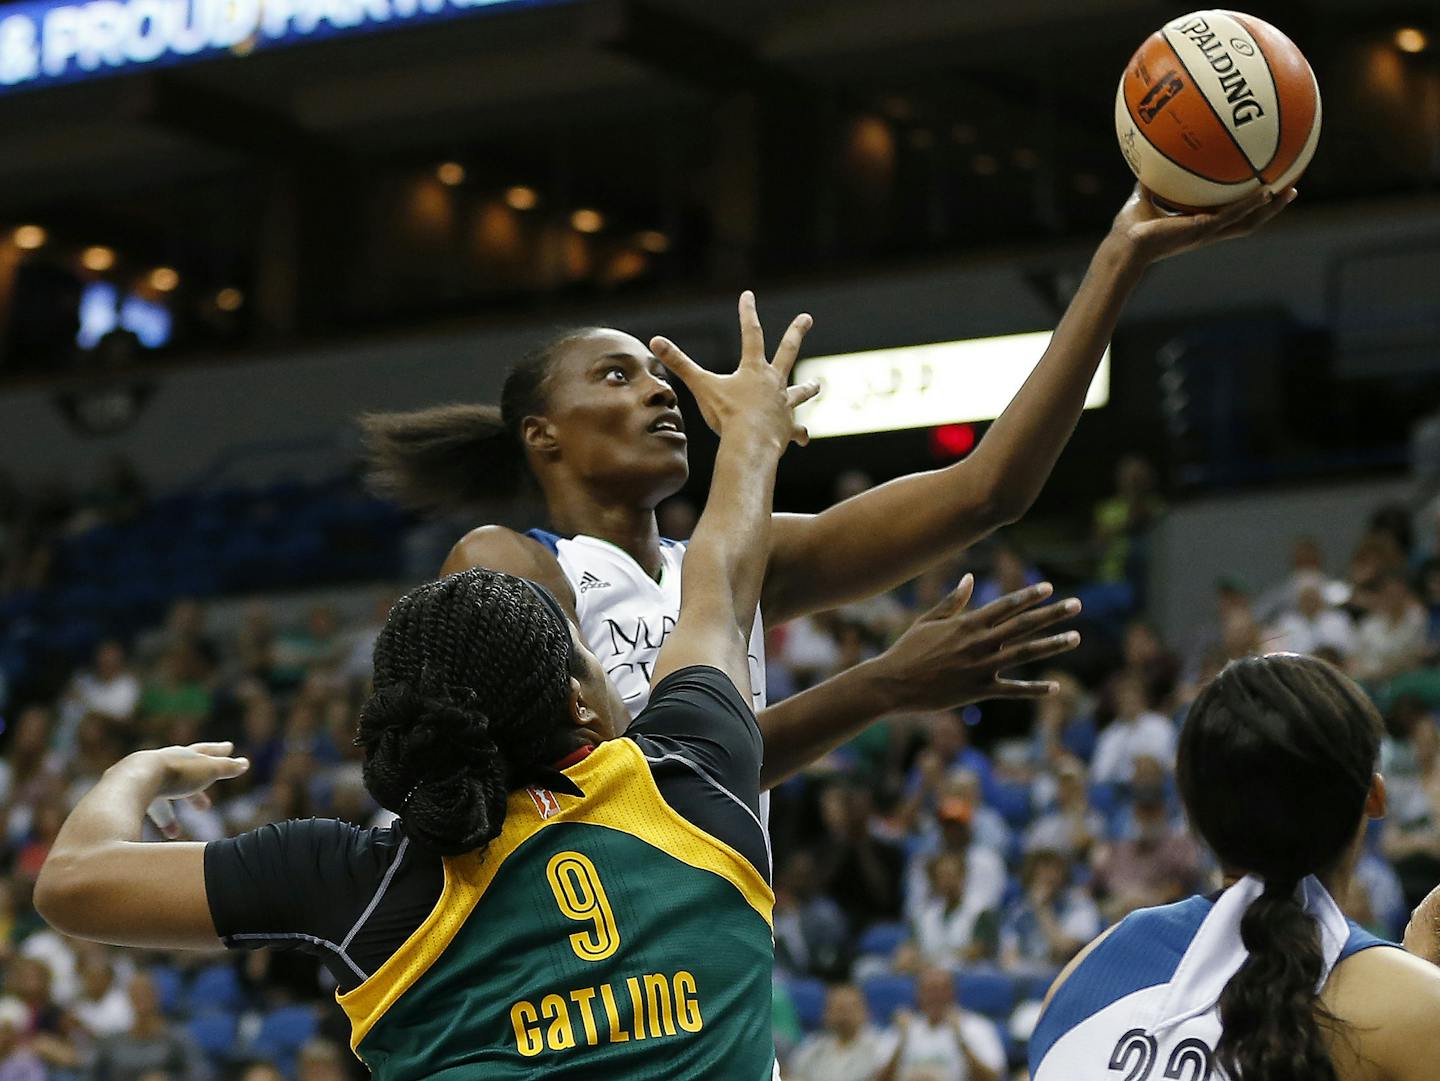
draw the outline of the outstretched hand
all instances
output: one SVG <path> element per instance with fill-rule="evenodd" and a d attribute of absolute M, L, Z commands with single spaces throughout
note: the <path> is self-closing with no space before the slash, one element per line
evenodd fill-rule
<path fill-rule="evenodd" d="M 183 799 L 198 809 L 208 809 L 212 802 L 204 790 L 218 781 L 239 776 L 249 769 L 250 764 L 247 758 L 232 756 L 233 743 L 226 741 L 178 746 L 135 752 L 152 758 L 154 766 L 161 771 L 162 788 L 158 798 L 148 807 L 147 814 L 166 837 L 176 839 L 181 831 L 172 805 L 172 800 Z"/>
<path fill-rule="evenodd" d="M 655 336 L 650 345 L 657 358 L 690 389 L 708 426 L 722 437 L 727 424 L 744 423 L 776 438 L 783 447 L 792 441 L 804 446 L 808 441 L 808 430 L 794 419 L 794 409 L 819 393 L 819 384 L 812 381 L 792 387 L 787 386 L 803 340 L 813 321 L 807 313 L 795 316 L 777 348 L 773 360 L 767 360 L 763 332 L 756 309 L 754 294 L 747 289 L 740 297 L 739 310 L 742 351 L 737 371 L 725 376 L 705 370 L 667 338 Z"/>
<path fill-rule="evenodd" d="M 1262 189 L 1234 203 L 1208 211 L 1185 214 L 1170 214 L 1157 207 L 1149 190 L 1138 183 L 1112 224 L 1112 234 L 1126 243 L 1143 262 L 1151 263 L 1219 241 L 1247 236 L 1261 228 L 1281 213 L 1298 195 L 1294 187 L 1274 195 Z"/>
<path fill-rule="evenodd" d="M 974 576 L 967 574 L 952 593 L 912 625 L 877 661 L 902 690 L 905 707 L 913 709 L 945 709 L 993 698 L 1038 698 L 1057 692 L 1057 685 L 1049 681 L 1026 681 L 1003 678 L 1002 671 L 1066 653 L 1078 645 L 1081 637 L 1075 630 L 1046 636 L 1043 632 L 1079 613 L 1081 605 L 1075 598 L 1038 608 L 1054 591 L 1048 582 L 1011 593 L 977 610 L 967 610 L 974 588 Z"/>

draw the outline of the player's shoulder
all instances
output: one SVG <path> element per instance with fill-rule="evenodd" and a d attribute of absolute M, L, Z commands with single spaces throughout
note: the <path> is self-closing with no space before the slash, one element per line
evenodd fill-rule
<path fill-rule="evenodd" d="M 478 527 L 465 534 L 452 548 L 442 569 L 442 574 L 453 574 L 476 567 L 483 567 L 531 579 L 545 585 L 562 598 L 569 599 L 571 591 L 554 549 L 535 537 L 503 526 L 491 524 Z"/>
<path fill-rule="evenodd" d="M 1051 987 L 1031 1042 L 1034 1061 L 1062 1035 L 1111 1004 L 1135 992 L 1170 981 L 1214 902 L 1209 898 L 1198 896 L 1173 904 L 1134 911 L 1099 936 L 1068 964 Z"/>
<path fill-rule="evenodd" d="M 1395 946 L 1362 949 L 1336 964 L 1322 994 L 1323 1005 L 1342 1023 L 1348 1042 L 1364 1064 L 1356 1067 L 1356 1076 L 1380 1076 L 1397 1079 L 1424 1078 L 1430 1081 L 1440 1077 L 1440 1067 L 1427 1056 L 1416 1056 L 1416 1051 L 1440 1025 L 1440 968 Z"/>

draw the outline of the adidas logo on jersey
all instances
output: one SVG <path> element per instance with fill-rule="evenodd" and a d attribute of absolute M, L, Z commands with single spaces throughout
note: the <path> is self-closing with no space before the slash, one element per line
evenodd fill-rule
<path fill-rule="evenodd" d="M 582 574 L 579 585 L 579 590 L 582 594 L 592 589 L 596 589 L 611 588 L 611 583 L 600 579 L 592 573 L 587 571 Z"/>

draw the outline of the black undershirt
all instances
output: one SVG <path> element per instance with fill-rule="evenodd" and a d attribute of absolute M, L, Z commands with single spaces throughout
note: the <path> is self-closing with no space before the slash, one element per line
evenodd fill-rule
<path fill-rule="evenodd" d="M 228 948 L 294 948 L 320 957 L 345 993 L 373 974 L 433 911 L 444 884 L 442 859 L 407 840 L 402 823 L 364 830 L 333 819 L 308 819 L 268 825 L 243 835 L 206 844 L 205 856 L 206 891 L 215 927 Z M 697 827 L 740 852 L 768 882 L 771 876 L 768 840 L 759 820 L 759 779 L 763 744 L 753 712 L 727 676 L 706 665 L 673 672 L 655 688 L 649 704 L 625 733 L 643 752 L 661 795 L 672 808 Z"/>

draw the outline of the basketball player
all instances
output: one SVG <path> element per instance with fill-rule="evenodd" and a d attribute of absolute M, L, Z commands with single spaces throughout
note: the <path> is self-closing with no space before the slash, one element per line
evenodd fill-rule
<path fill-rule="evenodd" d="M 293 821 L 208 844 L 134 844 L 145 808 L 155 798 L 193 796 L 248 767 L 225 743 L 136 752 L 108 771 L 68 817 L 39 876 L 35 901 L 43 916 L 69 934 L 122 944 L 165 947 L 296 946 L 324 955 L 352 1023 L 353 1045 L 377 1078 L 769 1078 L 774 1066 L 770 1005 L 773 946 L 767 839 L 758 819 L 761 737 L 751 709 L 746 640 L 763 579 L 776 465 L 798 428 L 792 410 L 819 388 L 786 386 L 804 328 L 798 322 L 768 363 L 760 341 L 748 337 L 738 372 L 726 377 L 681 369 L 722 435 L 711 496 L 689 549 L 680 619 L 657 658 L 649 707 L 634 721 L 559 606 L 542 585 L 478 567 L 421 587 L 397 602 L 375 646 L 375 693 L 363 708 L 357 740 L 365 747 L 365 784 L 378 801 L 402 816 L 392 829 L 360 830 L 332 820 Z"/>
<path fill-rule="evenodd" d="M 376 487 L 414 506 L 463 506 L 516 488 L 525 476 L 536 481 L 547 506 L 550 528 L 521 534 L 493 524 L 475 529 L 454 548 L 442 573 L 480 565 L 535 579 L 555 593 L 635 715 L 645 706 L 658 649 L 677 618 L 685 546 L 660 538 L 653 508 L 682 487 L 688 475 L 687 444 L 677 400 L 661 364 L 690 363 L 664 337 L 652 340 L 653 354 L 638 339 L 617 330 L 592 326 L 543 345 L 511 370 L 498 406 L 449 406 L 408 414 L 372 415 L 365 420 Z M 1170 255 L 1252 232 L 1273 218 L 1295 197 L 1293 188 L 1274 199 L 1263 193 L 1212 214 L 1166 217 L 1138 187 L 1117 217 L 1032 376 L 968 458 L 946 468 L 907 476 L 853 497 L 818 515 L 777 515 L 770 534 L 764 589 L 750 639 L 752 697 L 765 738 L 764 783 L 767 788 L 854 735 L 871 719 L 877 674 L 862 666 L 765 710 L 763 625 L 853 602 L 893 588 L 1023 514 L 1036 498 L 1079 417 L 1088 388 L 1126 298 L 1149 265 Z M 760 334 L 751 293 L 740 297 L 742 338 Z M 1010 682 L 994 694 L 1033 697 L 1050 692 L 1049 684 Z"/>
<path fill-rule="evenodd" d="M 1426 919 L 1412 919 L 1404 950 L 1382 942 L 1345 918 L 1335 899 L 1347 896 L 1369 821 L 1385 814 L 1385 782 L 1375 771 L 1382 722 L 1374 706 L 1351 680 L 1323 661 L 1290 653 L 1234 661 L 1201 693 L 1186 719 L 1178 747 L 1177 780 L 1190 822 L 1216 854 L 1228 878 L 1220 894 L 1134 912 L 1083 951 L 1058 978 L 1029 1045 L 1034 1081 L 1208 1081 L 1440 1081 L 1434 1034 L 1440 1030 L 1440 971 L 1429 961 L 1440 954 L 1432 900 Z"/>

